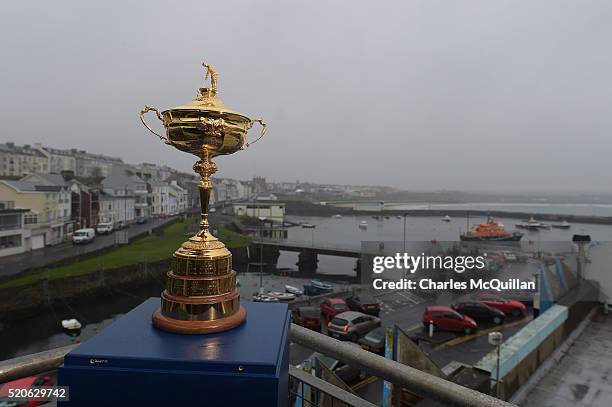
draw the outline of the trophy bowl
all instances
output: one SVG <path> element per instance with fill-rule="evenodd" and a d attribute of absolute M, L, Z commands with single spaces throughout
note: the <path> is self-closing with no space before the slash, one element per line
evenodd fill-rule
<path fill-rule="evenodd" d="M 232 154 L 260 140 L 265 135 L 266 125 L 262 119 L 251 119 L 226 107 L 217 97 L 217 75 L 210 65 L 204 62 L 203 66 L 207 69 L 205 80 L 210 76 L 211 88 L 199 88 L 198 96 L 189 104 L 168 109 L 161 112 L 156 108 L 146 106 L 140 113 L 140 118 L 144 126 L 167 144 L 199 157 L 193 168 L 201 177 L 199 183 L 201 210 L 200 230 L 173 253 L 172 268 L 166 275 L 166 289 L 161 296 L 161 307 L 152 315 L 153 324 L 158 328 L 176 333 L 199 334 L 218 332 L 234 328 L 246 320 L 246 312 L 240 304 L 240 296 L 236 287 L 236 275 L 232 268 L 232 255 L 225 245 L 210 232 L 208 218 L 209 201 L 212 188 L 211 176 L 217 171 L 217 165 L 212 160 L 215 156 Z M 145 121 L 144 115 L 152 110 L 165 127 L 165 136 L 156 133 Z M 250 143 L 246 142 L 247 133 L 257 121 L 263 127 L 258 137 Z"/>

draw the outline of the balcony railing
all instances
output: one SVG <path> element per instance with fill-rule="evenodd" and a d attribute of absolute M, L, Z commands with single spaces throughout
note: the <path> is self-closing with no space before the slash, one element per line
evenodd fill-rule
<path fill-rule="evenodd" d="M 512 404 L 402 364 L 296 325 L 291 325 L 291 341 L 316 351 L 330 356 L 379 378 L 395 384 L 425 398 L 433 400 L 445 405 L 471 407 L 517 407 Z M 12 359 L 0 363 L 0 383 L 14 380 L 31 375 L 54 370 L 62 363 L 65 355 L 78 345 L 72 345 Z M 351 393 L 290 366 L 290 401 L 300 398 L 304 407 L 310 407 L 309 402 L 301 396 L 305 385 L 310 386 L 319 394 L 327 395 L 331 401 L 328 405 L 337 406 L 372 407 L 372 404 Z"/>

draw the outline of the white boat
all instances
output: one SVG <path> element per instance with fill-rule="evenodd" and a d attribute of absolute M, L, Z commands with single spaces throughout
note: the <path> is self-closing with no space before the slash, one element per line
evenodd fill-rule
<path fill-rule="evenodd" d="M 549 225 L 538 221 L 533 217 L 530 218 L 530 219 L 525 222 L 519 223 L 515 225 L 518 228 L 522 228 L 530 230 L 549 229 L 550 227 Z"/>
<path fill-rule="evenodd" d="M 329 291 L 333 290 L 333 286 L 331 284 L 325 283 L 319 280 L 311 280 L 311 285 L 319 289 L 325 290 L 329 290 Z"/>
<path fill-rule="evenodd" d="M 342 215 L 338 214 L 334 215 L 333 214 L 333 218 L 339 219 L 342 218 Z"/>
<path fill-rule="evenodd" d="M 301 224 L 301 227 L 304 228 L 315 228 L 315 225 L 313 224 L 308 223 L 305 223 Z"/>
<path fill-rule="evenodd" d="M 552 224 L 552 227 L 562 229 L 567 229 L 571 228 L 571 224 L 564 220 L 562 223 L 558 224 Z"/>
<path fill-rule="evenodd" d="M 252 300 L 255 302 L 280 302 L 280 300 L 278 298 L 272 297 L 268 295 L 264 294 L 255 294 L 254 296 L 253 294 Z"/>
<path fill-rule="evenodd" d="M 360 222 L 359 227 L 360 228 L 365 229 L 369 226 L 368 225 L 367 221 L 364 220 Z"/>
<path fill-rule="evenodd" d="M 293 294 L 297 296 L 303 295 L 303 291 L 296 287 L 289 285 L 285 285 L 285 292 Z"/>
<path fill-rule="evenodd" d="M 445 222 L 451 222 L 452 218 L 448 215 L 445 215 L 441 220 Z"/>
<path fill-rule="evenodd" d="M 397 220 L 398 219 L 399 219 L 403 218 L 399 215 L 396 215 Z"/>
<path fill-rule="evenodd" d="M 78 320 L 73 318 L 74 319 L 70 319 L 62 320 L 61 322 L 62 328 L 67 331 L 77 331 L 81 329 L 82 325 Z"/>
<path fill-rule="evenodd" d="M 266 295 L 273 298 L 277 298 L 279 301 L 284 302 L 289 302 L 295 300 L 296 296 L 295 294 L 279 292 L 272 291 L 274 292 L 268 292 Z"/>

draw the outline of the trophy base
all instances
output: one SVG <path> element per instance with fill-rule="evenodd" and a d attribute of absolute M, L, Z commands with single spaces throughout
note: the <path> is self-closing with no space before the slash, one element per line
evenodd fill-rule
<path fill-rule="evenodd" d="M 181 334 L 205 334 L 226 331 L 234 328 L 242 324 L 246 319 L 246 311 L 244 307 L 240 306 L 239 310 L 233 315 L 214 320 L 206 321 L 184 320 L 179 320 L 163 315 L 159 307 L 152 316 L 153 325 L 158 328 L 165 331 Z"/>

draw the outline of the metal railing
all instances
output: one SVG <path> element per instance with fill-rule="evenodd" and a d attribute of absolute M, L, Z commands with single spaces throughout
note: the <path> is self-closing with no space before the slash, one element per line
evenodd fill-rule
<path fill-rule="evenodd" d="M 511 407 L 515 405 L 399 363 L 294 324 L 291 324 L 291 341 L 316 351 L 330 356 L 372 375 L 397 385 L 423 397 L 450 406 L 477 407 Z M 78 345 L 72 345 L 12 359 L 0 363 L 0 383 L 56 369 L 63 361 L 64 356 Z M 370 403 L 350 393 L 290 366 L 290 375 L 293 380 L 313 387 L 337 400 L 340 406 L 371 407 Z M 293 397 L 297 397 L 296 391 L 291 391 Z"/>
<path fill-rule="evenodd" d="M 347 406 L 354 407 L 375 407 L 377 406 L 357 396 L 330 383 L 293 366 L 289 366 L 289 406 L 295 406 L 297 401 L 303 407 L 315 407 L 320 405 L 319 402 L 325 399 L 325 405 L 332 407 L 343 407 Z"/>

